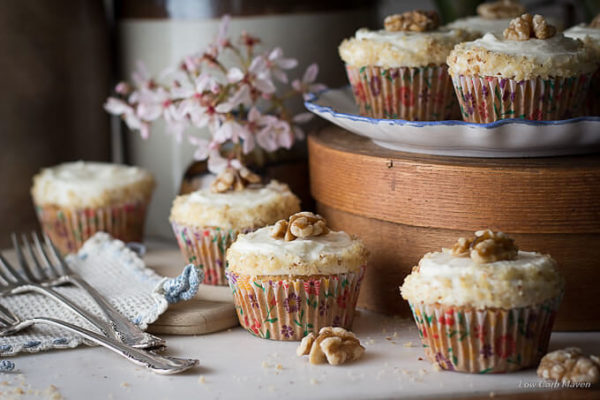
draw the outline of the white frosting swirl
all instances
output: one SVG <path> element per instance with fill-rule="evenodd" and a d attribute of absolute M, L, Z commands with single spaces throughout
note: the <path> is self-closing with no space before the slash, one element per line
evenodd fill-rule
<path fill-rule="evenodd" d="M 491 307 L 507 309 L 535 305 L 560 295 L 563 289 L 563 281 L 558 272 L 557 264 L 550 256 L 532 252 L 519 251 L 517 259 L 477 265 L 470 257 L 453 257 L 449 251 L 427 253 L 420 261 L 418 267 L 405 280 L 401 288 L 402 296 L 411 302 L 422 302 L 426 304 L 438 303 L 442 305 L 475 307 L 479 309 Z"/>
<path fill-rule="evenodd" d="M 154 183 L 153 179 L 150 173 L 138 167 L 107 163 L 78 161 L 61 164 L 57 166 L 44 169 L 34 177 L 34 183 L 31 194 L 38 205 L 47 204 L 75 207 L 96 207 L 123 201 L 139 200 L 147 198 L 151 193 Z"/>
<path fill-rule="evenodd" d="M 593 28 L 585 24 L 581 24 L 572 27 L 564 31 L 564 35 L 571 38 L 576 39 L 584 40 L 586 37 L 591 39 L 595 41 L 600 41 L 600 28 Z"/>
<path fill-rule="evenodd" d="M 269 226 L 247 234 L 239 235 L 237 239 L 230 247 L 227 253 L 227 260 L 231 270 L 239 273 L 251 275 L 314 275 L 343 273 L 356 270 L 366 263 L 366 251 L 361 242 L 342 231 L 337 232 L 331 231 L 324 235 L 305 238 L 298 238 L 292 241 L 286 241 L 280 238 L 271 237 L 272 227 Z"/>

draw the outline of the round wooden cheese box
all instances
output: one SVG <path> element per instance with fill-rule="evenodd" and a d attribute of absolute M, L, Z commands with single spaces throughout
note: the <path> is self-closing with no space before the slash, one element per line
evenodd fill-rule
<path fill-rule="evenodd" d="M 600 298 L 597 294 L 600 283 L 600 155 L 519 159 L 492 159 L 431 156 L 398 152 L 379 147 L 369 140 L 336 127 L 329 127 L 308 137 L 311 193 L 317 202 L 317 211 L 326 218 L 332 229 L 345 231 L 362 237 L 371 254 L 359 301 L 359 307 L 392 314 L 411 315 L 407 303 L 400 297 L 399 287 L 411 269 L 425 253 L 452 246 L 458 237 L 471 235 L 475 231 L 486 228 L 511 234 L 520 249 L 551 254 L 559 263 L 567 282 L 565 297 L 558 315 L 555 328 L 561 330 L 600 330 Z"/>

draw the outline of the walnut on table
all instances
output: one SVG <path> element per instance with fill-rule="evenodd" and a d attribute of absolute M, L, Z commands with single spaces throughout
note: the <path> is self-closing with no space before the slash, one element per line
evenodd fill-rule
<path fill-rule="evenodd" d="M 543 357 L 537 370 L 538 376 L 545 379 L 550 379 L 565 383 L 588 383 L 593 384 L 600 381 L 600 359 L 596 356 L 592 356 L 588 357 L 582 354 L 581 348 L 571 347 L 548 353 Z"/>
<path fill-rule="evenodd" d="M 390 32 L 403 31 L 411 31 L 418 32 L 431 31 L 437 29 L 440 24 L 440 17 L 436 11 L 430 11 L 416 10 L 387 16 L 384 21 L 385 30 Z"/>
<path fill-rule="evenodd" d="M 525 13 L 519 17 L 512 19 L 508 28 L 504 30 L 503 35 L 505 39 L 511 40 L 522 41 L 529 40 L 530 38 L 545 39 L 553 37 L 556 33 L 556 28 L 553 26 L 548 24 L 546 20 L 543 16 L 537 14 L 533 17 L 531 14 Z"/>
<path fill-rule="evenodd" d="M 504 260 L 511 260 L 516 259 L 518 252 L 518 247 L 514 244 L 514 240 L 501 232 L 494 232 L 488 229 L 476 232 L 474 238 L 459 238 L 451 250 L 451 255 L 459 257 L 465 257 L 470 256 L 473 261 L 477 263 L 489 263 Z"/>
<path fill-rule="evenodd" d="M 365 349 L 360 343 L 359 339 L 351 332 L 339 327 L 323 327 L 317 336 L 311 333 L 303 338 L 296 352 L 298 356 L 309 355 L 309 362 L 312 364 L 319 364 L 327 362 L 333 365 L 338 365 L 350 361 L 356 360 L 361 357 Z"/>
<path fill-rule="evenodd" d="M 507 0 L 501 0 L 494 2 L 480 4 L 477 8 L 478 15 L 486 19 L 501 19 L 518 17 L 526 12 L 526 8 L 517 1 Z"/>
<path fill-rule="evenodd" d="M 277 221 L 273 227 L 270 235 L 275 238 L 282 238 L 287 241 L 291 241 L 297 238 L 304 238 L 312 236 L 317 236 L 325 234 L 329 232 L 325 219 L 319 215 L 309 212 L 300 212 L 291 216 L 288 221 L 284 220 Z"/>

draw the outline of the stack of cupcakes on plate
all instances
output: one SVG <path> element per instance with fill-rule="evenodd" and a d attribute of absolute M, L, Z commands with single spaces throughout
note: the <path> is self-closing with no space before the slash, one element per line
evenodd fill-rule
<path fill-rule="evenodd" d="M 385 30 L 372 31 L 365 29 L 357 30 L 355 37 L 343 41 L 339 47 L 339 53 L 346 66 L 348 76 L 361 115 L 376 118 L 401 119 L 416 121 L 446 120 L 458 116 L 458 109 L 450 78 L 447 72 L 446 58 L 455 45 L 469 38 L 464 30 L 439 28 L 439 15 L 434 11 L 412 11 L 406 13 L 388 16 L 385 20 Z"/>
<path fill-rule="evenodd" d="M 275 225 L 259 229 L 253 232 L 240 235 L 227 252 L 229 284 L 233 292 L 236 310 L 242 327 L 257 337 L 278 340 L 300 340 L 310 333 L 318 333 L 321 328 L 329 326 L 351 328 L 361 282 L 365 271 L 368 253 L 361 241 L 343 232 L 330 231 L 324 219 L 309 212 L 302 212 L 293 215 L 288 219 L 278 221 Z"/>
<path fill-rule="evenodd" d="M 239 169 L 228 168 L 219 175 L 212 184 L 210 189 L 202 189 L 176 198 L 171 209 L 170 221 L 181 250 L 187 260 L 205 272 L 204 284 L 218 285 L 227 286 L 225 255 L 227 249 L 240 233 L 246 233 L 276 222 L 300 210 L 300 201 L 289 189 L 287 185 L 274 181 L 264 185 L 260 183 L 260 178 L 244 167 Z"/>
<path fill-rule="evenodd" d="M 426 254 L 406 278 L 401 288 L 402 297 L 409 302 L 426 354 L 431 361 L 443 369 L 477 373 L 500 373 L 535 366 L 546 352 L 555 316 L 564 291 L 564 281 L 558 271 L 557 264 L 550 256 L 532 252 L 519 251 L 512 239 L 503 234 L 487 230 L 477 232 L 473 238 L 460 238 L 453 248 Z"/>
<path fill-rule="evenodd" d="M 588 24 L 581 24 L 567 29 L 564 33 L 565 36 L 575 39 L 579 39 L 583 41 L 585 46 L 589 48 L 596 63 L 597 68 L 592 78 L 588 97 L 587 97 L 585 109 L 587 114 L 596 116 L 600 116 L 600 13 Z"/>
<path fill-rule="evenodd" d="M 447 61 L 461 109 L 463 119 L 468 122 L 489 123 L 502 119 L 513 118 L 533 120 L 560 120 L 584 115 L 584 101 L 588 93 L 592 73 L 598 68 L 591 52 L 581 41 L 569 38 L 560 33 L 540 15 L 524 14 L 512 20 L 501 37 L 490 33 L 485 34 L 483 38 L 457 45 L 448 57 Z"/>
<path fill-rule="evenodd" d="M 482 3 L 477 8 L 477 16 L 473 16 L 459 19 L 446 25 L 448 29 L 462 29 L 469 33 L 472 39 L 476 39 L 489 32 L 497 35 L 501 35 L 512 19 L 526 13 L 525 7 L 515 0 L 500 0 L 494 2 Z"/>
<path fill-rule="evenodd" d="M 44 169 L 34 177 L 31 191 L 37 214 L 43 230 L 62 253 L 66 254 L 78 250 L 87 239 L 98 231 L 104 231 L 125 242 L 142 240 L 147 205 L 150 201 L 154 186 L 154 179 L 150 173 L 137 167 L 105 163 L 79 161 L 61 164 L 51 168 Z"/>

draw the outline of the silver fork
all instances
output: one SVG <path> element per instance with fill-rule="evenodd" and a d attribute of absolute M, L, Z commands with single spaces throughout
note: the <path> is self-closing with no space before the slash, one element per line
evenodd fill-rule
<path fill-rule="evenodd" d="M 0 278 L 6 282 L 3 286 L 0 282 L 0 296 L 30 292 L 40 293 L 56 300 L 101 330 L 106 336 L 122 342 L 127 345 L 139 348 L 155 348 L 164 347 L 164 340 L 144 332 L 120 313 L 98 292 L 70 268 L 48 237 L 44 235 L 46 246 L 57 261 L 57 267 L 53 264 L 37 234 L 32 233 L 33 241 L 39 257 L 35 253 L 31 244 L 23 234 L 23 246 L 33 262 L 33 268 L 28 262 L 15 235 L 11 235 L 16 252 L 23 274 L 16 271 L 0 253 L 0 263 L 4 268 L 4 272 L 0 267 Z M 56 291 L 51 287 L 61 285 L 67 283 L 72 283 L 87 292 L 106 316 L 106 321 L 90 313 Z"/>
<path fill-rule="evenodd" d="M 173 374 L 185 371 L 197 365 L 199 360 L 163 356 L 152 352 L 134 348 L 126 345 L 118 341 L 110 339 L 96 333 L 61 320 L 44 317 L 36 317 L 24 319 L 19 318 L 9 310 L 0 304 L 0 337 L 12 335 L 37 323 L 60 327 L 79 335 L 109 349 L 136 364 L 144 366 L 157 373 L 162 374 Z"/>

